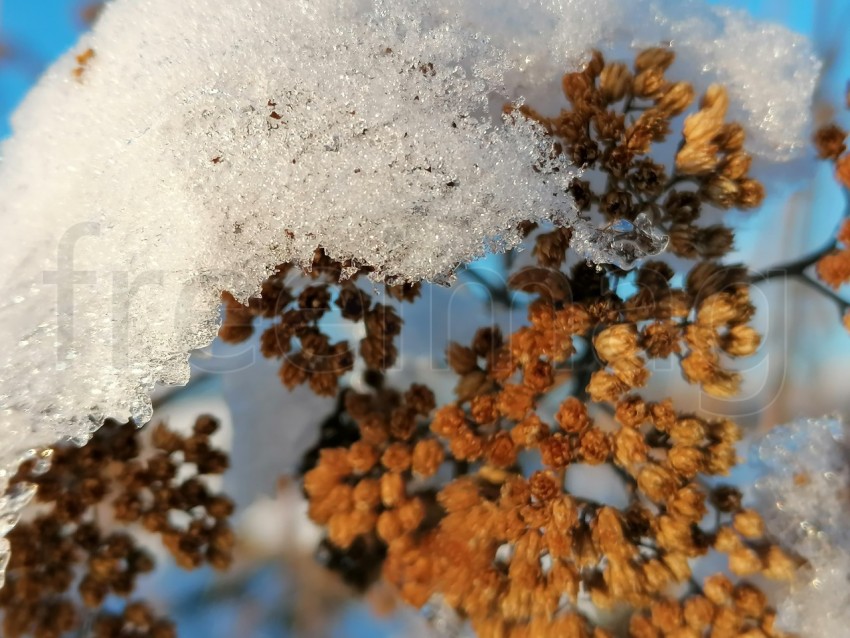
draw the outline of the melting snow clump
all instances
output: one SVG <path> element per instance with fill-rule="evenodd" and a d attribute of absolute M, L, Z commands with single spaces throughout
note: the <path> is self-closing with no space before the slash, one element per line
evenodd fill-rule
<path fill-rule="evenodd" d="M 831 638 L 845 634 L 850 623 L 850 516 L 846 502 L 850 493 L 850 446 L 845 425 L 839 419 L 826 417 L 819 419 L 804 419 L 773 429 L 754 448 L 753 460 L 761 464 L 767 473 L 756 483 L 756 493 L 764 519 L 771 534 L 806 560 L 809 564 L 801 569 L 788 596 L 778 607 L 777 624 L 781 629 L 816 638 Z"/>
<path fill-rule="evenodd" d="M 548 158 L 551 144 L 533 124 L 503 122 L 500 113 L 505 100 L 555 100 L 560 74 L 580 67 L 590 46 L 627 54 L 632 47 L 671 41 L 681 60 L 675 72 L 703 87 L 715 80 L 730 83 L 734 114 L 746 122 L 757 152 L 769 161 L 787 159 L 805 142 L 808 107 L 818 70 L 808 43 L 785 30 L 694 2 L 587 0 L 292 0 L 116 0 L 108 4 L 94 30 L 49 70 L 13 117 L 13 137 L 2 146 L 0 217 L 0 490 L 23 454 L 66 437 L 83 442 L 105 417 L 145 421 L 151 413 L 148 393 L 156 382 L 185 383 L 188 353 L 215 338 L 221 289 L 246 299 L 278 262 L 308 262 L 318 244 L 334 257 L 372 266 L 376 276 L 407 280 L 448 278 L 456 265 L 518 243 L 517 222 L 549 220 L 575 226 L 574 248 L 593 261 L 624 265 L 663 248 L 664 238 L 643 222 L 604 234 L 578 219 L 565 189 L 576 168 Z M 0 506 L 10 526 L 26 492 Z"/>

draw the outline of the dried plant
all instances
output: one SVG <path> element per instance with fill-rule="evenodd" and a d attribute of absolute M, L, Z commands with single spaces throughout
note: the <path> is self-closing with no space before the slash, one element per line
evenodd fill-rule
<path fill-rule="evenodd" d="M 584 217 L 614 229 L 623 249 L 667 235 L 672 259 L 647 261 L 631 272 L 612 265 L 597 267 L 570 258 L 571 229 L 522 224 L 537 264 L 513 269 L 501 301 L 523 292 L 528 297 L 527 324 L 505 336 L 497 326 L 481 326 L 470 343 L 446 343 L 447 362 L 457 377 L 454 400 L 441 406 L 425 382 L 394 389 L 386 372 L 397 360 L 400 313 L 357 285 L 369 268 L 334 261 L 317 248 L 311 269 L 282 264 L 263 284 L 261 295 L 242 304 L 228 292 L 222 294 L 226 315 L 219 337 L 230 344 L 245 341 L 262 325 L 261 354 L 280 361 L 279 380 L 288 389 L 305 384 L 317 395 L 338 397 L 337 410 L 323 425 L 319 443 L 303 457 L 302 475 L 311 518 L 327 530 L 320 557 L 360 590 L 382 578 L 415 608 L 438 602 L 452 609 L 483 638 L 562 636 L 702 637 L 780 636 L 763 582 L 790 579 L 801 560 L 772 541 L 758 512 L 743 506 L 739 490 L 705 479 L 729 474 L 742 431 L 733 421 L 680 410 L 672 399 L 650 400 L 640 394 L 653 375 L 653 360 L 674 360 L 685 379 L 716 398 L 737 395 L 742 380 L 731 361 L 754 354 L 762 339 L 752 325 L 751 285 L 772 277 L 719 261 L 733 248 L 734 231 L 722 222 L 722 210 L 755 208 L 764 200 L 764 186 L 752 177 L 743 126 L 726 120 L 726 89 L 711 85 L 696 105 L 693 86 L 665 78 L 675 56 L 668 47 L 640 51 L 631 67 L 594 53 L 584 71 L 564 75 L 561 86 L 570 106 L 551 118 L 527 106 L 505 108 L 509 118 L 533 118 L 556 140 L 555 150 L 585 169 L 570 189 Z M 8 635 L 60 635 L 80 623 L 81 612 L 67 593 L 76 582 L 84 605 L 97 611 L 106 593 L 131 594 L 135 576 L 153 565 L 127 535 L 102 536 L 90 515 L 107 504 L 115 520 L 155 531 L 182 567 L 227 566 L 231 557 L 230 504 L 194 478 L 176 483 L 177 466 L 192 463 L 201 475 L 223 471 L 227 459 L 208 444 L 215 422 L 202 416 L 186 440 L 158 426 L 151 437 L 158 453 L 140 460 L 135 430 L 111 424 L 83 449 L 59 449 L 51 470 L 39 477 L 26 467 L 21 474 L 40 486 L 39 499 L 53 508 L 14 530 L 9 580 L 1 595 Z M 803 278 L 811 265 L 832 288 L 850 279 L 850 228 L 846 223 L 829 248 L 783 269 Z M 605 466 L 622 482 L 629 499 L 621 508 L 568 491 L 565 478 L 577 466 Z M 172 627 L 135 602 L 119 617 L 97 615 L 103 636 L 171 635 Z M 836 162 L 838 179 L 850 186 L 844 132 L 834 125 L 817 134 L 821 156 Z M 331 311 L 364 330 L 358 346 L 330 338 L 322 324 Z M 728 570 L 699 581 L 693 565 L 712 551 L 726 555 Z M 400 302 L 414 302 L 419 284 L 386 285 L 387 295 Z M 174 529 L 167 514 L 173 509 L 193 512 L 188 529 Z M 356 391 L 343 382 L 361 359 L 364 390 Z M 840 296 L 814 284 L 841 304 Z"/>
<path fill-rule="evenodd" d="M 177 634 L 171 621 L 158 617 L 144 601 L 127 602 L 119 614 L 102 608 L 108 596 L 131 597 L 138 577 L 155 569 L 154 559 L 133 534 L 134 523 L 157 536 L 179 566 L 189 570 L 207 563 L 220 570 L 230 565 L 234 537 L 227 521 L 233 506 L 227 498 L 210 492 L 203 477 L 221 473 L 227 466 L 227 456 L 210 445 L 209 437 L 219 426 L 212 417 L 198 417 L 192 436 L 184 437 L 160 424 L 152 428 L 152 451 L 146 451 L 140 436 L 144 429 L 108 421 L 83 449 L 68 445 L 53 449 L 50 467 L 45 471 L 30 462 L 22 466 L 13 483 L 29 483 L 38 487 L 31 519 L 20 522 L 9 534 L 12 553 L 0 599 L 4 636 L 58 637 L 88 628 L 96 638 L 169 638 Z M 175 513 L 182 513 L 187 522 L 178 524 Z"/>
<path fill-rule="evenodd" d="M 733 247 L 733 231 L 721 223 L 706 223 L 710 210 L 758 207 L 764 196 L 762 185 L 750 177 L 743 127 L 725 120 L 727 101 L 723 87 L 711 86 L 695 111 L 684 117 L 681 139 L 668 166 L 655 157 L 695 98 L 691 85 L 664 79 L 674 53 L 660 48 L 641 51 L 631 69 L 595 53 L 584 71 L 563 76 L 563 89 L 571 107 L 549 118 L 526 106 L 507 113 L 536 120 L 557 140 L 556 150 L 587 170 L 571 191 L 586 217 L 623 228 L 623 240 L 642 241 L 641 225 L 663 229 L 670 237 L 669 252 L 695 262 L 677 287 L 672 266 L 660 261 L 645 262 L 636 272 L 568 263 L 570 229 L 526 227 L 537 263 L 511 273 L 508 288 L 531 295 L 527 325 L 504 338 L 497 327 L 481 327 L 471 344 L 448 344 L 447 361 L 458 377 L 455 402 L 438 407 L 429 387 L 416 383 L 403 392 L 389 387 L 381 371 L 394 361 L 400 320 L 392 309 L 375 303 L 350 280 L 340 285 L 334 301 L 328 291 L 344 268 L 318 253 L 311 278 L 324 277 L 329 284 L 286 287 L 283 267 L 245 307 L 226 295 L 228 313 L 221 337 L 234 342 L 246 338 L 257 316 L 278 320 L 260 337 L 264 355 L 282 358 L 281 377 L 287 387 L 306 382 L 319 394 L 333 394 L 340 376 L 352 368 L 352 352 L 320 335 L 319 318 L 334 302 L 347 320 L 363 322 L 367 332 L 358 352 L 365 362 L 368 393 L 343 389 L 333 428 L 307 462 L 304 484 L 313 520 L 325 526 L 336 555 L 367 556 L 373 562 L 383 557 L 382 575 L 415 607 L 439 599 L 469 620 L 479 636 L 604 636 L 616 631 L 617 621 L 598 621 L 600 611 L 615 611 L 631 636 L 778 635 L 765 594 L 755 585 L 717 575 L 700 584 L 692 578 L 692 562 L 712 550 L 726 554 L 732 575 L 789 579 L 796 561 L 767 537 L 759 514 L 741 506 L 741 495 L 733 487 L 708 488 L 702 477 L 725 475 L 736 462 L 735 445 L 742 433 L 734 422 L 678 411 L 671 400 L 647 401 L 637 392 L 651 378 L 650 360 L 675 357 L 685 378 L 715 397 L 736 395 L 742 380 L 727 361 L 755 353 L 761 338 L 750 324 L 754 311 L 748 291 L 754 277 L 742 266 L 715 262 Z M 565 475 L 577 464 L 610 466 L 628 488 L 629 504 L 621 509 L 572 494 L 565 489 Z M 543 418 L 545 402 L 562 397 L 551 419 Z M 396 291 L 398 298 L 412 300 L 417 290 Z M 581 596 L 589 597 L 594 615 L 580 605 Z M 291 352 L 295 336 L 302 349 Z"/>

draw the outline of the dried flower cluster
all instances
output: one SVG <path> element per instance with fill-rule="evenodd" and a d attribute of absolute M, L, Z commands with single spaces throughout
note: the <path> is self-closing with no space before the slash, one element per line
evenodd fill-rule
<path fill-rule="evenodd" d="M 318 247 L 310 268 L 282 264 L 264 283 L 260 295 L 243 303 L 226 291 L 222 295 L 226 313 L 219 337 L 230 344 L 245 341 L 259 329 L 261 354 L 280 361 L 279 378 L 287 389 L 306 384 L 318 396 L 337 396 L 337 410 L 323 423 L 319 443 L 303 457 L 302 475 L 311 518 L 327 530 L 319 557 L 360 590 L 382 577 L 416 608 L 437 600 L 458 613 L 482 637 L 762 638 L 781 635 L 766 593 L 746 578 L 788 580 L 801 562 L 771 539 L 759 514 L 743 505 L 740 491 L 703 479 L 726 475 L 735 464 L 740 429 L 733 421 L 680 411 L 670 399 L 652 400 L 640 394 L 652 377 L 654 360 L 675 362 L 684 378 L 714 397 L 735 396 L 742 380 L 731 361 L 754 354 L 762 338 L 752 326 L 751 284 L 771 277 L 718 261 L 732 249 L 735 234 L 719 220 L 722 209 L 758 207 L 764 196 L 762 185 L 750 176 L 743 127 L 725 120 L 728 103 L 725 88 L 712 85 L 695 107 L 693 86 L 665 78 L 675 55 L 666 47 L 640 51 L 631 67 L 594 53 L 585 70 L 562 77 L 569 108 L 550 118 L 525 105 L 506 113 L 539 121 L 556 143 L 554 150 L 586 170 L 570 188 L 584 218 L 617 230 L 620 242 L 647 242 L 646 228 L 665 232 L 674 261 L 646 261 L 632 271 L 577 262 L 570 253 L 571 229 L 520 225 L 537 263 L 511 272 L 501 301 L 524 292 L 528 322 L 511 334 L 483 325 L 469 343 L 446 343 L 446 360 L 457 377 L 454 400 L 440 406 L 433 390 L 423 383 L 393 389 L 387 371 L 397 359 L 402 320 L 393 303 L 416 301 L 419 285 L 386 285 L 389 301 L 382 303 L 358 284 L 369 267 L 333 261 Z M 58 448 L 52 468 L 40 475 L 26 465 L 18 478 L 39 485 L 39 500 L 50 508 L 14 529 L 7 586 L 0 593 L 7 636 L 62 636 L 89 618 L 98 636 L 173 636 L 174 629 L 142 603 L 128 603 L 120 616 L 99 609 L 107 595 L 130 596 L 137 575 L 152 569 L 152 561 L 128 534 L 100 530 L 96 510 L 121 524 L 138 524 L 158 535 L 181 567 L 226 567 L 231 559 L 230 501 L 209 491 L 200 476 L 223 472 L 228 458 L 209 444 L 216 422 L 203 416 L 185 439 L 160 425 L 150 435 L 156 453 L 143 455 L 134 429 L 110 423 L 84 449 Z M 815 262 L 822 280 L 835 288 L 850 279 L 850 227 L 846 222 L 833 245 L 783 271 L 802 278 Z M 628 503 L 619 507 L 566 489 L 572 471 L 585 466 L 605 466 L 623 485 Z M 845 133 L 835 125 L 818 133 L 820 155 L 836 162 L 839 179 L 847 182 Z M 725 554 L 727 569 L 698 583 L 693 566 L 708 553 Z M 325 324 L 339 318 L 363 328 L 358 346 L 332 338 Z M 346 384 L 359 356 L 365 371 L 357 392 Z M 176 527 L 173 512 L 188 514 L 190 523 Z M 184 464 L 194 465 L 197 476 L 185 477 Z M 72 589 L 77 589 L 85 610 L 75 605 Z"/>
<path fill-rule="evenodd" d="M 353 368 L 354 354 L 346 341 L 331 342 L 331 338 L 321 330 L 320 320 L 331 311 L 332 302 L 345 321 L 362 322 L 366 334 L 360 343 L 359 354 L 370 369 L 385 370 L 394 363 L 398 354 L 395 339 L 401 330 L 401 320 L 392 306 L 372 302 L 371 296 L 356 286 L 357 278 L 370 270 L 332 261 L 321 249 L 317 249 L 311 268 L 307 271 L 287 265 L 279 266 L 274 274 L 264 282 L 260 296 L 249 300 L 247 306 L 242 305 L 227 292 L 222 295 L 227 313 L 219 335 L 224 342 L 237 343 L 248 338 L 254 331 L 254 318 L 274 320 L 261 335 L 260 346 L 263 356 L 282 359 L 279 375 L 284 386 L 290 389 L 305 383 L 319 396 L 333 396 L 337 395 L 339 378 Z M 419 285 L 402 284 L 385 287 L 389 295 L 400 300 L 413 300 L 419 293 Z M 344 271 L 347 277 L 344 283 L 338 283 Z"/>
<path fill-rule="evenodd" d="M 233 506 L 227 498 L 210 492 L 203 476 L 222 473 L 227 466 L 227 456 L 210 445 L 209 437 L 219 425 L 211 417 L 198 417 L 192 436 L 184 437 L 159 424 L 151 433 L 152 452 L 146 449 L 134 424 L 106 423 L 83 449 L 70 446 L 53 448 L 50 468 L 43 471 L 30 462 L 22 466 L 14 481 L 33 483 L 38 489 L 32 517 L 19 523 L 9 535 L 12 551 L 5 585 L 0 592 L 0 607 L 3 613 L 3 635 L 10 637 L 58 638 L 89 627 L 96 638 L 170 638 L 176 635 L 173 624 L 140 601 L 127 602 L 120 614 L 101 608 L 110 595 L 128 599 L 133 593 L 138 577 L 154 569 L 154 558 L 133 538 L 131 523 L 138 523 L 157 536 L 182 568 L 192 569 L 206 563 L 220 569 L 229 566 L 234 537 L 227 521 Z M 189 521 L 178 525 L 179 515 Z M 195 467 L 194 473 L 182 468 Z"/>
<path fill-rule="evenodd" d="M 726 474 L 736 462 L 737 424 L 677 411 L 671 400 L 647 401 L 637 393 L 651 377 L 650 360 L 676 358 L 685 378 L 714 396 L 734 396 L 741 380 L 727 361 L 754 353 L 761 339 L 749 323 L 753 314 L 747 269 L 713 262 L 732 248 L 733 232 L 721 224 L 704 225 L 704 208 L 756 207 L 764 197 L 761 185 L 750 177 L 742 127 L 724 121 L 727 101 L 723 87 L 711 86 L 696 111 L 685 119 L 681 141 L 670 169 L 649 155 L 693 102 L 693 88 L 664 79 L 674 54 L 665 48 L 640 52 L 632 72 L 622 63 L 606 63 L 597 52 L 583 72 L 565 75 L 562 87 L 571 107 L 552 119 L 523 106 L 519 112 L 540 122 L 558 142 L 557 150 L 588 169 L 588 179 L 576 181 L 571 190 L 586 215 L 610 223 L 652 224 L 669 232 L 671 253 L 699 260 L 675 286 L 673 269 L 663 261 L 647 262 L 633 272 L 569 263 L 570 229 L 526 227 L 538 264 L 510 274 L 509 288 L 532 295 L 527 324 L 505 338 L 496 327 L 481 327 L 470 344 L 448 343 L 447 360 L 458 377 L 455 401 L 438 407 L 428 386 L 414 384 L 403 392 L 388 387 L 381 372 L 393 361 L 401 321 L 391 307 L 375 304 L 348 279 L 331 298 L 334 278 L 358 269 L 331 262 L 319 251 L 309 279 L 327 275 L 328 285 L 284 277 L 292 269 L 282 268 L 266 282 L 261 296 L 242 305 L 226 294 L 227 314 L 221 337 L 234 343 L 248 337 L 258 317 L 276 319 L 260 338 L 264 355 L 282 358 L 281 377 L 287 388 L 306 381 L 318 394 L 334 394 L 354 355 L 344 343 L 331 344 L 317 323 L 333 302 L 346 319 L 365 322 L 366 336 L 358 349 L 367 369 L 367 392 L 341 389 L 338 411 L 305 466 L 304 486 L 312 519 L 326 527 L 334 565 L 348 570 L 365 556 L 383 560 L 382 575 L 415 607 L 440 599 L 469 621 L 479 636 L 713 636 L 778 636 L 766 597 L 755 585 L 714 576 L 701 585 L 692 579 L 692 562 L 712 550 L 726 554 L 732 575 L 789 579 L 796 562 L 766 536 L 759 514 L 742 506 L 740 493 L 730 487 L 708 489 L 700 477 Z M 622 509 L 567 492 L 564 479 L 578 465 L 607 465 L 620 477 L 631 497 Z M 417 290 L 394 289 L 397 299 L 414 300 Z M 583 600 L 603 615 L 589 614 Z"/>
<path fill-rule="evenodd" d="M 582 211 L 598 211 L 606 221 L 648 219 L 654 227 L 663 229 L 670 237 L 669 251 L 686 259 L 723 257 L 732 247 L 733 232 L 722 224 L 705 224 L 701 209 L 707 205 L 723 209 L 757 207 L 765 197 L 762 185 L 748 175 L 752 158 L 743 150 L 745 135 L 740 124 L 724 122 L 729 100 L 725 88 L 713 84 L 700 101 L 699 109 L 686 118 L 672 168 L 652 157 L 651 152 L 670 138 L 673 120 L 685 112 L 694 102 L 694 90 L 688 82 L 669 82 L 664 75 L 675 59 L 672 50 L 656 47 L 638 53 L 632 71 L 622 62 L 607 63 L 597 51 L 584 71 L 565 75 L 561 86 L 571 106 L 554 117 L 545 117 L 526 105 L 518 111 L 542 124 L 559 142 L 559 147 L 577 164 L 589 170 L 588 179 L 575 181 L 571 190 Z"/>

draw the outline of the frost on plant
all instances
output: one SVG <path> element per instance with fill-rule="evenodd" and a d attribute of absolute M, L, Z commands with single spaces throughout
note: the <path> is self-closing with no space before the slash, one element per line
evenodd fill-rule
<path fill-rule="evenodd" d="M 806 43 L 784 30 L 694 3 L 652 2 L 369 2 L 321 0 L 317 2 L 227 1 L 118 0 L 107 7 L 95 29 L 49 71 L 14 117 L 14 137 L 4 145 L 0 181 L 3 246 L 0 252 L 0 440 L 4 446 L 0 466 L 8 468 L 26 452 L 66 436 L 84 440 L 108 417 L 144 421 L 151 415 L 148 393 L 156 382 L 185 383 L 188 352 L 209 343 L 215 335 L 221 289 L 247 299 L 277 263 L 309 264 L 317 246 L 351 267 L 369 266 L 375 278 L 443 280 L 458 266 L 492 250 L 504 250 L 519 242 L 518 221 L 549 221 L 576 227 L 574 249 L 596 262 L 625 266 L 665 245 L 661 235 L 642 221 L 604 233 L 577 215 L 566 187 L 580 169 L 552 152 L 551 141 L 533 121 L 499 116 L 502 103 L 534 97 L 538 105 L 558 94 L 560 73 L 585 61 L 590 46 L 624 47 L 673 41 L 699 87 L 717 79 L 731 83 L 731 109 L 745 121 L 757 151 L 767 160 L 786 160 L 802 143 L 817 66 Z M 758 68 L 739 58 L 743 47 L 765 53 Z"/>

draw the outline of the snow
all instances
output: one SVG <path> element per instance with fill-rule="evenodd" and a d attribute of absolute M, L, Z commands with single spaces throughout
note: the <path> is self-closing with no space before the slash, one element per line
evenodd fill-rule
<path fill-rule="evenodd" d="M 491 250 L 509 249 L 520 240 L 514 226 L 521 220 L 552 220 L 576 226 L 574 247 L 593 261 L 629 264 L 663 245 L 653 231 L 636 228 L 637 240 L 619 241 L 578 220 L 564 188 L 576 168 L 545 158 L 551 145 L 531 123 L 504 124 L 497 114 L 505 99 L 553 101 L 561 73 L 581 64 L 589 45 L 626 51 L 632 46 L 672 41 L 683 62 L 675 71 L 703 87 L 715 80 L 729 82 L 734 111 L 746 121 L 758 153 L 770 162 L 788 159 L 805 142 L 808 106 L 818 69 L 808 43 L 785 30 L 694 2 L 602 0 L 438 1 L 325 0 L 282 2 L 271 0 L 118 0 L 108 4 L 94 31 L 49 70 L 16 113 L 0 167 L 0 323 L 0 470 L 0 485 L 24 453 L 67 437 L 83 442 L 105 417 L 149 419 L 149 392 L 157 382 L 186 383 L 188 353 L 211 342 L 217 329 L 219 292 L 225 288 L 243 299 L 253 293 L 273 266 L 285 261 L 307 262 L 319 243 L 334 257 L 372 265 L 378 278 L 446 280 L 454 268 Z M 13 520 L 20 498 L 3 511 Z"/>
<path fill-rule="evenodd" d="M 850 517 L 845 504 L 850 486 L 850 468 L 847 463 L 849 451 L 845 425 L 837 417 L 825 417 L 818 419 L 803 419 L 772 429 L 755 447 L 753 456 L 766 473 L 756 483 L 756 492 L 767 527 L 772 536 L 806 560 L 808 565 L 800 569 L 788 595 L 778 606 L 777 625 L 783 630 L 817 638 L 828 638 L 845 634 L 850 618 L 850 590 L 846 587 L 850 576 Z"/>

